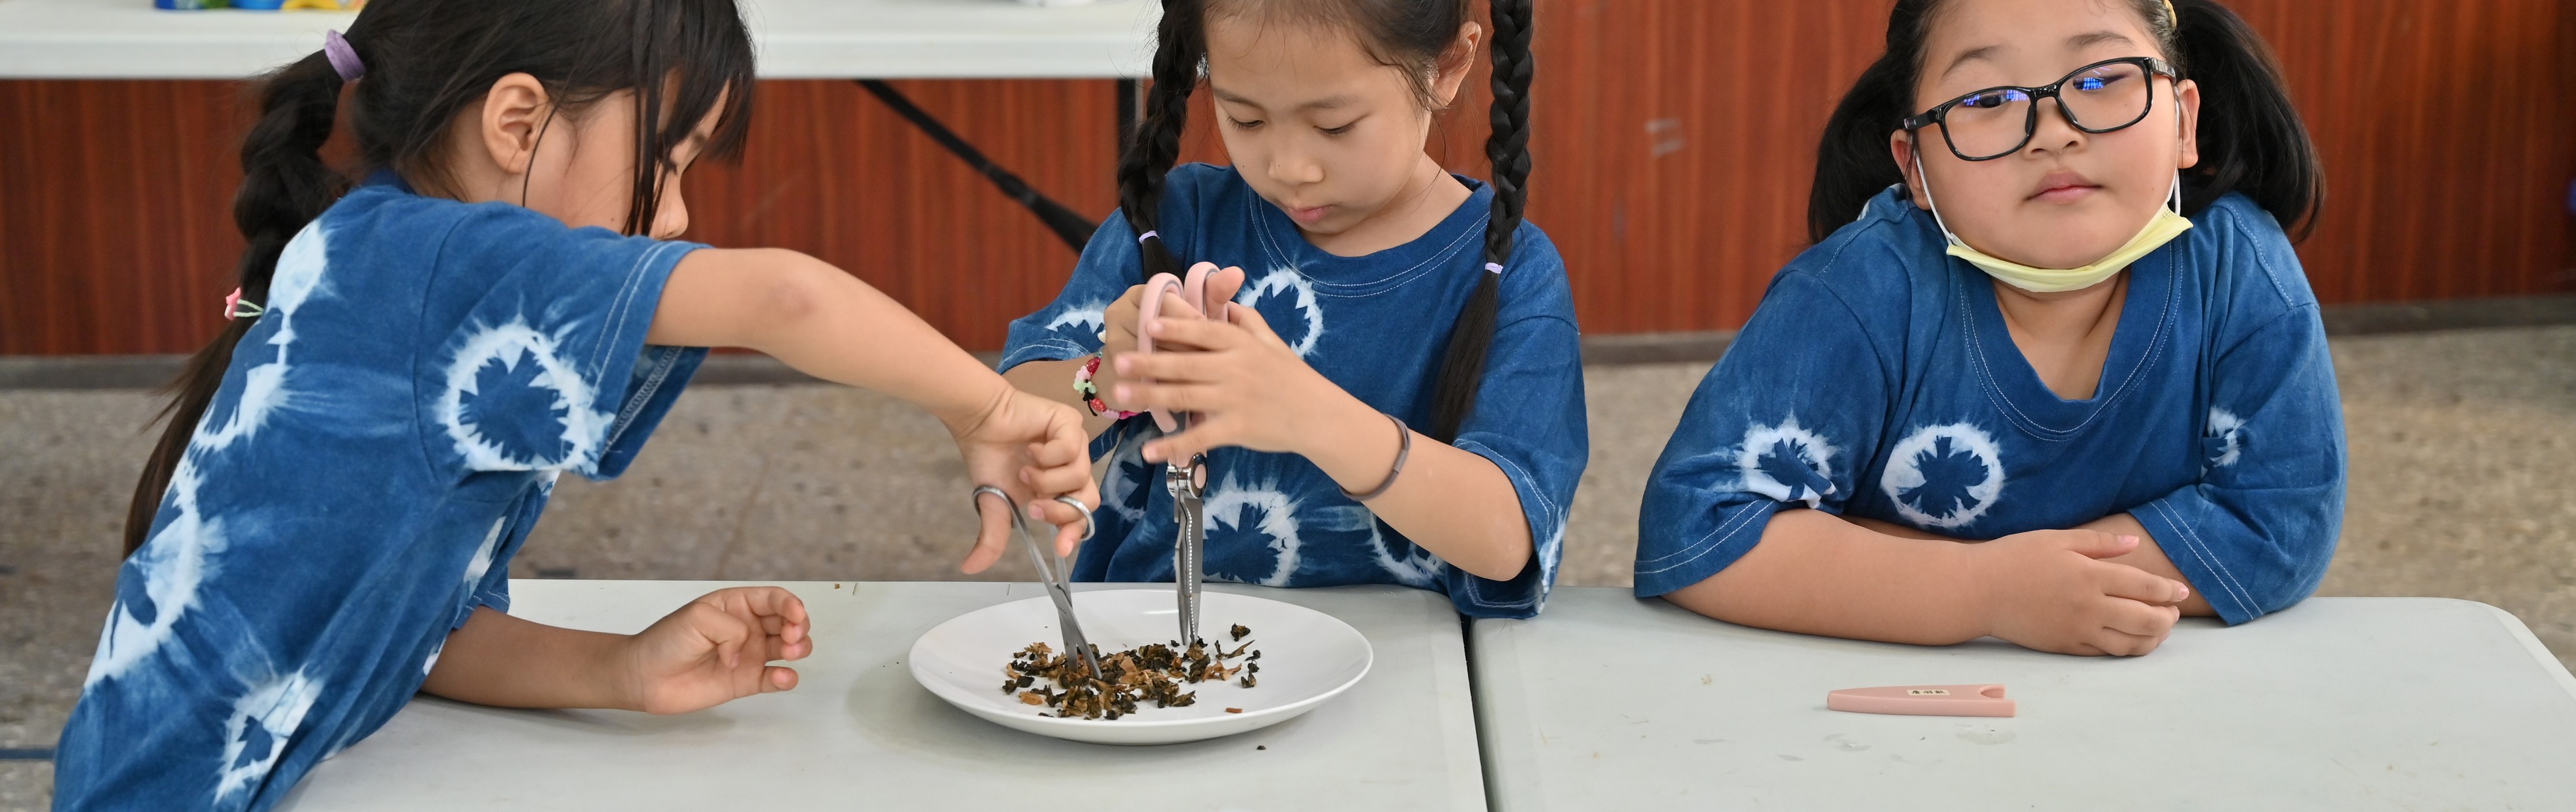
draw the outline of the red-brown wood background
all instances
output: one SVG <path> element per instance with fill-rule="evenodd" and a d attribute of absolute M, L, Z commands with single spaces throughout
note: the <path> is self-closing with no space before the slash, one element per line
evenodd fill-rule
<path fill-rule="evenodd" d="M 1886 0 L 1760 3 L 1695 0 L 1542 0 L 1532 214 L 1566 254 L 1584 329 L 1594 333 L 1723 329 L 1742 322 L 1774 269 L 1800 249 L 1814 139 L 1838 94 L 1878 49 Z M 2235 4 L 2278 49 L 2329 171 L 2325 218 L 2301 252 L 2318 293 L 2329 303 L 2576 292 L 2576 221 L 2564 204 L 2576 163 L 2576 11 L 2556 0 L 2237 0 Z M 152 353 L 189 351 L 214 331 L 240 242 L 228 223 L 242 100 L 237 83 L 190 81 L 0 81 L 0 354 Z M 849 82 L 766 81 L 746 163 L 702 168 L 687 182 L 696 239 L 722 246 L 782 246 L 814 253 L 885 289 L 972 348 L 998 347 L 1005 323 L 1052 297 L 1074 256 L 1025 213 Z M 1114 85 L 1106 81 L 901 81 L 898 86 L 1004 164 L 1087 215 L 1104 216 L 1113 208 Z M 1482 174 L 1482 96 L 1442 119 L 1433 153 L 1463 173 Z M 1195 158 L 1222 160 L 1204 128 L 1192 140 Z"/>

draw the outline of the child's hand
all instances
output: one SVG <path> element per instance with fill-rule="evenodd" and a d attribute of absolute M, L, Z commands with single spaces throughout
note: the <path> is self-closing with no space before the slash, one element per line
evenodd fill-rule
<path fill-rule="evenodd" d="M 1093 379 L 1103 401 L 1112 408 L 1127 411 L 1142 411 L 1116 394 L 1116 383 L 1121 377 L 1116 367 L 1116 359 L 1134 351 L 1138 345 L 1136 331 L 1140 316 L 1144 286 L 1136 284 L 1104 310 L 1103 344 L 1100 353 L 1105 362 Z M 1241 268 L 1228 267 L 1210 275 L 1206 283 L 1208 290 L 1218 299 L 1231 301 L 1244 283 L 1245 275 Z M 1194 313 L 1198 306 L 1167 293 L 1160 312 L 1170 314 Z M 1159 346 L 1158 350 L 1188 350 L 1193 348 L 1176 341 L 1173 345 Z"/>
<path fill-rule="evenodd" d="M 1092 519 L 1085 513 L 1052 498 L 1066 494 L 1094 509 L 1100 505 L 1097 485 L 1091 477 L 1088 436 L 1079 413 L 1069 406 L 1004 386 L 979 418 L 950 426 L 973 484 L 1001 487 L 1033 519 L 1057 525 L 1057 554 L 1071 555 Z M 980 572 L 994 564 L 1015 540 L 1007 517 L 998 510 L 987 511 L 980 501 L 976 504 L 982 525 L 975 546 L 962 564 L 963 572 Z"/>
<path fill-rule="evenodd" d="M 787 667 L 766 665 L 772 661 L 801 659 L 811 654 L 810 626 L 805 608 L 795 595 L 779 587 L 743 587 L 714 591 L 671 613 L 626 641 L 624 648 L 625 706 L 657 714 L 684 713 L 712 707 L 744 696 L 792 689 L 798 682 L 797 672 Z"/>
<path fill-rule="evenodd" d="M 1990 634 L 2029 648 L 2067 654 L 2136 656 L 2150 653 L 2166 638 L 2180 614 L 2176 604 L 2189 596 L 2185 584 L 2121 564 L 2098 560 L 2127 554 L 2138 546 L 2139 538 L 2089 530 L 2040 530 L 2008 536 L 1972 546 L 1978 591 L 1983 595 Z"/>
<path fill-rule="evenodd" d="M 1148 442 L 1141 451 L 1147 461 L 1180 460 L 1216 447 L 1239 446 L 1262 451 L 1304 453 L 1299 444 L 1333 440 L 1317 427 L 1336 424 L 1329 419 L 1354 409 L 1373 415 L 1374 409 L 1357 400 L 1303 361 L 1253 308 L 1228 302 L 1224 320 L 1159 319 L 1153 336 L 1158 352 L 1119 356 L 1113 360 L 1124 379 L 1115 385 L 1121 400 L 1152 408 L 1196 412 L 1201 415 L 1188 430 Z M 1166 343 L 1191 351 L 1160 352 Z"/>

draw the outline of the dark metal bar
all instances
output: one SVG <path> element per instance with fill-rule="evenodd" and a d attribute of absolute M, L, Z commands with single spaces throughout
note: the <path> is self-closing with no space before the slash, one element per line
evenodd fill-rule
<path fill-rule="evenodd" d="M 1077 253 L 1085 247 L 1098 224 L 1036 190 L 1015 174 L 997 164 L 883 80 L 859 79 L 858 83 L 894 111 L 987 178 L 1006 195 L 1025 206 Z"/>

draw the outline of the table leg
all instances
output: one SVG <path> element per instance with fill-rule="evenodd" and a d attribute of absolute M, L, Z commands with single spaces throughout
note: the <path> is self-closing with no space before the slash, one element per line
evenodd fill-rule
<path fill-rule="evenodd" d="M 1077 253 L 1085 247 L 1098 224 L 1035 189 L 1014 173 L 1000 166 L 886 82 L 873 79 L 859 79 L 858 83 L 903 118 L 986 177 L 1007 196 L 1026 207 Z"/>

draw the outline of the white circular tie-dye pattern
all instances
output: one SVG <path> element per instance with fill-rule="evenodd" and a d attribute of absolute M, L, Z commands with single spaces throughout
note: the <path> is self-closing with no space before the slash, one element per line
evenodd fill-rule
<path fill-rule="evenodd" d="M 1273 571 L 1269 576 L 1247 582 L 1276 587 L 1289 586 L 1300 561 L 1300 524 L 1296 515 L 1298 504 L 1277 488 L 1244 488 L 1228 480 L 1211 491 L 1204 501 L 1204 515 L 1211 529 L 1252 530 L 1266 536 L 1275 555 Z M 1238 526 L 1243 511 L 1249 508 L 1259 516 L 1256 527 L 1247 528 Z"/>
<path fill-rule="evenodd" d="M 2000 450 L 1994 439 L 1984 431 L 1967 423 L 1926 426 L 1915 431 L 1894 446 L 1882 478 L 1882 488 L 1900 516 L 1924 528 L 1953 529 L 1972 523 L 1992 507 L 2004 486 L 2005 474 L 1999 460 Z M 1906 494 L 1927 485 L 1928 478 L 1921 468 L 1924 460 L 1944 451 L 1949 455 L 1968 454 L 1984 468 L 1985 476 L 1976 483 L 1955 483 L 1967 498 L 1942 515 L 1935 515 L 1907 500 Z"/>
<path fill-rule="evenodd" d="M 2209 411 L 2207 428 L 2208 436 L 2220 440 L 2220 451 L 2214 458 L 2205 461 L 2204 473 L 2210 468 L 2231 466 L 2238 462 L 2242 455 L 2241 435 L 2246 423 L 2238 416 L 2223 408 L 2213 406 Z"/>
<path fill-rule="evenodd" d="M 1801 502 L 1812 508 L 1818 506 L 1824 496 L 1832 495 L 1835 489 L 1831 482 L 1830 460 L 1839 450 L 1820 436 L 1801 427 L 1792 413 L 1776 426 L 1752 424 L 1746 432 L 1736 460 L 1743 489 L 1782 502 Z M 1781 482 L 1763 469 L 1761 461 L 1785 444 L 1798 456 L 1798 461 L 1828 483 L 1820 493 L 1798 484 Z"/>
<path fill-rule="evenodd" d="M 1070 327 L 1083 327 L 1083 334 L 1097 336 L 1105 329 L 1105 303 L 1091 302 L 1065 310 L 1046 323 L 1045 328 L 1051 330 L 1060 330 Z"/>
<path fill-rule="evenodd" d="M 269 774 L 293 733 L 298 729 L 324 686 L 320 680 L 312 679 L 300 671 L 255 687 L 235 702 L 233 714 L 226 724 L 226 744 L 219 767 L 215 801 L 247 789 Z M 264 752 L 245 753 L 255 733 L 260 739 Z"/>
<path fill-rule="evenodd" d="M 201 482 L 193 464 L 184 457 L 173 472 L 171 484 L 173 518 L 127 561 L 141 574 L 144 596 L 150 603 L 149 620 L 138 619 L 135 608 L 120 600 L 113 606 L 96 654 L 84 681 L 84 692 L 102 681 L 123 676 L 158 651 L 174 633 L 177 622 L 195 607 L 200 586 L 214 573 L 213 557 L 226 546 L 221 520 L 200 515 L 196 493 Z"/>
<path fill-rule="evenodd" d="M 1372 524 L 1368 534 L 1371 551 L 1378 565 L 1402 583 L 1411 587 L 1425 589 L 1433 588 L 1446 564 L 1428 551 L 1416 545 L 1400 559 L 1394 555 L 1380 530 Z"/>
<path fill-rule="evenodd" d="M 448 371 L 448 386 L 436 406 L 436 416 L 469 466 L 481 470 L 529 470 L 581 468 L 592 464 L 614 415 L 594 411 L 595 392 L 574 368 L 559 357 L 558 341 L 515 319 L 511 323 L 483 329 L 464 342 Z M 529 385 L 550 389 L 557 394 L 556 406 L 563 410 L 561 438 L 568 449 L 559 460 L 532 454 L 521 459 L 497 442 L 484 437 L 464 412 L 464 396 L 477 393 L 477 376 L 484 365 L 496 362 L 513 371 L 524 359 L 539 364 L 543 373 L 529 379 Z"/>
<path fill-rule="evenodd" d="M 1246 285 L 1235 297 L 1235 303 L 1257 308 L 1260 301 L 1270 296 L 1292 291 L 1296 294 L 1291 303 L 1303 321 L 1304 333 L 1289 344 L 1301 359 L 1312 356 L 1324 331 L 1324 318 L 1312 284 L 1293 268 L 1280 268 Z"/>
<path fill-rule="evenodd" d="M 1150 429 L 1138 429 L 1134 435 L 1124 438 L 1112 449 L 1109 466 L 1103 475 L 1101 487 L 1104 506 L 1129 524 L 1142 521 L 1148 511 L 1142 507 L 1128 507 L 1131 501 L 1144 502 L 1136 498 L 1139 490 L 1150 486 L 1160 488 L 1162 466 L 1144 461 L 1141 448 L 1152 436 Z M 1150 421 L 1141 421 L 1145 426 L 1151 427 Z"/>
<path fill-rule="evenodd" d="M 276 329 L 266 343 L 275 348 L 272 361 L 248 368 L 236 405 L 222 425 L 200 424 L 191 440 L 191 453 L 203 453 L 221 450 L 257 431 L 270 413 L 285 406 L 291 393 L 286 386 L 289 348 L 297 336 L 293 327 L 293 314 L 319 289 L 327 266 L 327 236 L 318 221 L 305 227 L 281 250 L 261 321 L 274 322 Z"/>
<path fill-rule="evenodd" d="M 170 639 L 178 621 L 195 608 L 199 588 L 215 571 L 213 558 L 226 547 L 222 518 L 204 515 L 197 499 L 202 480 L 196 461 L 249 438 L 290 400 L 288 354 L 294 339 L 293 314 L 322 289 L 328 266 L 328 234 L 318 220 L 302 228 L 280 252 L 261 321 L 276 327 L 265 343 L 274 348 L 272 360 L 246 369 L 241 389 L 230 393 L 232 409 L 211 408 L 191 434 L 190 444 L 173 471 L 166 498 L 176 514 L 128 560 L 144 578 L 143 593 L 152 604 L 150 621 L 138 619 L 134 608 L 119 600 L 102 630 L 101 643 L 84 680 L 84 692 L 102 680 L 120 677 L 158 651 Z"/>

